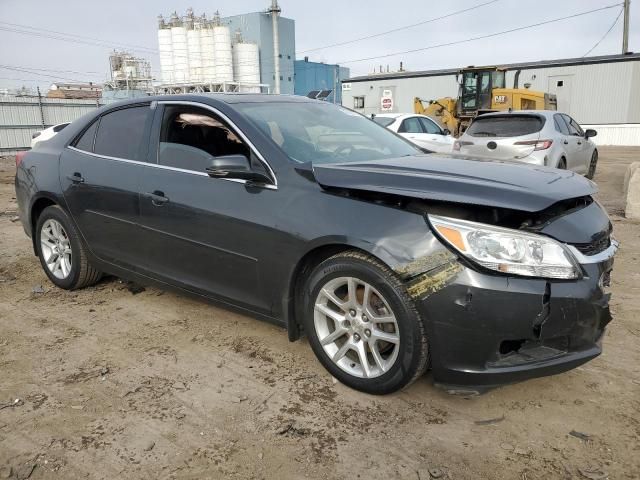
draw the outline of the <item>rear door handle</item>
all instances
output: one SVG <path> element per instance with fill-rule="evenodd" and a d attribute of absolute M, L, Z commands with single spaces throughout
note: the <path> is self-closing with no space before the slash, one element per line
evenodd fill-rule
<path fill-rule="evenodd" d="M 75 172 L 71 175 L 68 175 L 67 178 L 69 180 L 73 183 L 76 184 L 80 183 L 84 183 L 84 179 L 80 173 L 79 172 Z"/>
<path fill-rule="evenodd" d="M 569 144 L 568 140 L 564 140 L 564 144 L 567 145 Z"/>
<path fill-rule="evenodd" d="M 582 142 L 580 141 L 577 142 L 578 145 L 582 145 Z"/>
<path fill-rule="evenodd" d="M 146 193 L 145 195 L 146 197 L 151 199 L 152 204 L 156 206 L 161 206 L 165 204 L 170 200 L 166 197 L 163 192 L 157 190 L 150 193 Z"/>

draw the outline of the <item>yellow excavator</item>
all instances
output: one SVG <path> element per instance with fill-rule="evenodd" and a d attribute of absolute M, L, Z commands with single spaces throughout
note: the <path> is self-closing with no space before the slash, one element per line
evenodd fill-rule
<path fill-rule="evenodd" d="M 449 97 L 426 101 L 418 97 L 414 98 L 414 112 L 432 117 L 457 136 L 461 135 L 475 117 L 484 113 L 511 110 L 557 110 L 557 100 L 555 95 L 518 87 L 520 71 L 516 71 L 513 88 L 505 88 L 505 70 L 498 67 L 486 67 L 480 68 L 470 67 L 460 71 L 458 75 L 459 83 L 459 93 L 457 99 Z"/>

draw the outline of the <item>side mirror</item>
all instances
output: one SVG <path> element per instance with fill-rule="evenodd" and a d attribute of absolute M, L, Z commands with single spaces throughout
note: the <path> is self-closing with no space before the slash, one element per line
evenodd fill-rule
<path fill-rule="evenodd" d="M 585 138 L 589 138 L 597 136 L 597 131 L 593 129 L 587 129 L 585 132 Z"/>
<path fill-rule="evenodd" d="M 240 179 L 258 183 L 270 183 L 271 179 L 264 174 L 252 171 L 249 159 L 245 156 L 240 154 L 227 155 L 216 157 L 211 161 L 211 165 L 206 168 L 206 173 L 213 178 L 219 178 Z"/>
<path fill-rule="evenodd" d="M 451 135 L 451 131 L 448 129 L 446 127 L 443 131 L 443 135 L 447 136 L 450 135 Z"/>

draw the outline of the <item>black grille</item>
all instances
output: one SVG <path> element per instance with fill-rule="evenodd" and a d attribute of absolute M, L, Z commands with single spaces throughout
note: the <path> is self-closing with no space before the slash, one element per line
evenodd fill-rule
<path fill-rule="evenodd" d="M 611 244 L 610 234 L 602 237 L 601 238 L 590 243 L 574 244 L 574 247 L 580 251 L 583 254 L 588 256 L 595 255 L 602 252 L 608 248 Z"/>

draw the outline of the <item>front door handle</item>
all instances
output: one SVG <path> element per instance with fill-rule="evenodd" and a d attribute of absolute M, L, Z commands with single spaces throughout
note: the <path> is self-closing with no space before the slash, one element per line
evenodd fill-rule
<path fill-rule="evenodd" d="M 67 178 L 69 180 L 73 183 L 76 184 L 80 183 L 84 183 L 84 179 L 81 174 L 82 173 L 76 172 L 75 171 L 72 175 L 68 175 Z"/>
<path fill-rule="evenodd" d="M 146 197 L 151 199 L 152 204 L 156 206 L 161 206 L 167 203 L 170 200 L 164 194 L 164 193 L 158 190 L 156 190 L 148 194 L 147 192 L 145 195 Z"/>
<path fill-rule="evenodd" d="M 580 141 L 577 142 L 578 145 L 582 145 L 582 142 Z"/>
<path fill-rule="evenodd" d="M 564 140 L 564 144 L 567 145 L 569 144 L 568 140 Z"/>

